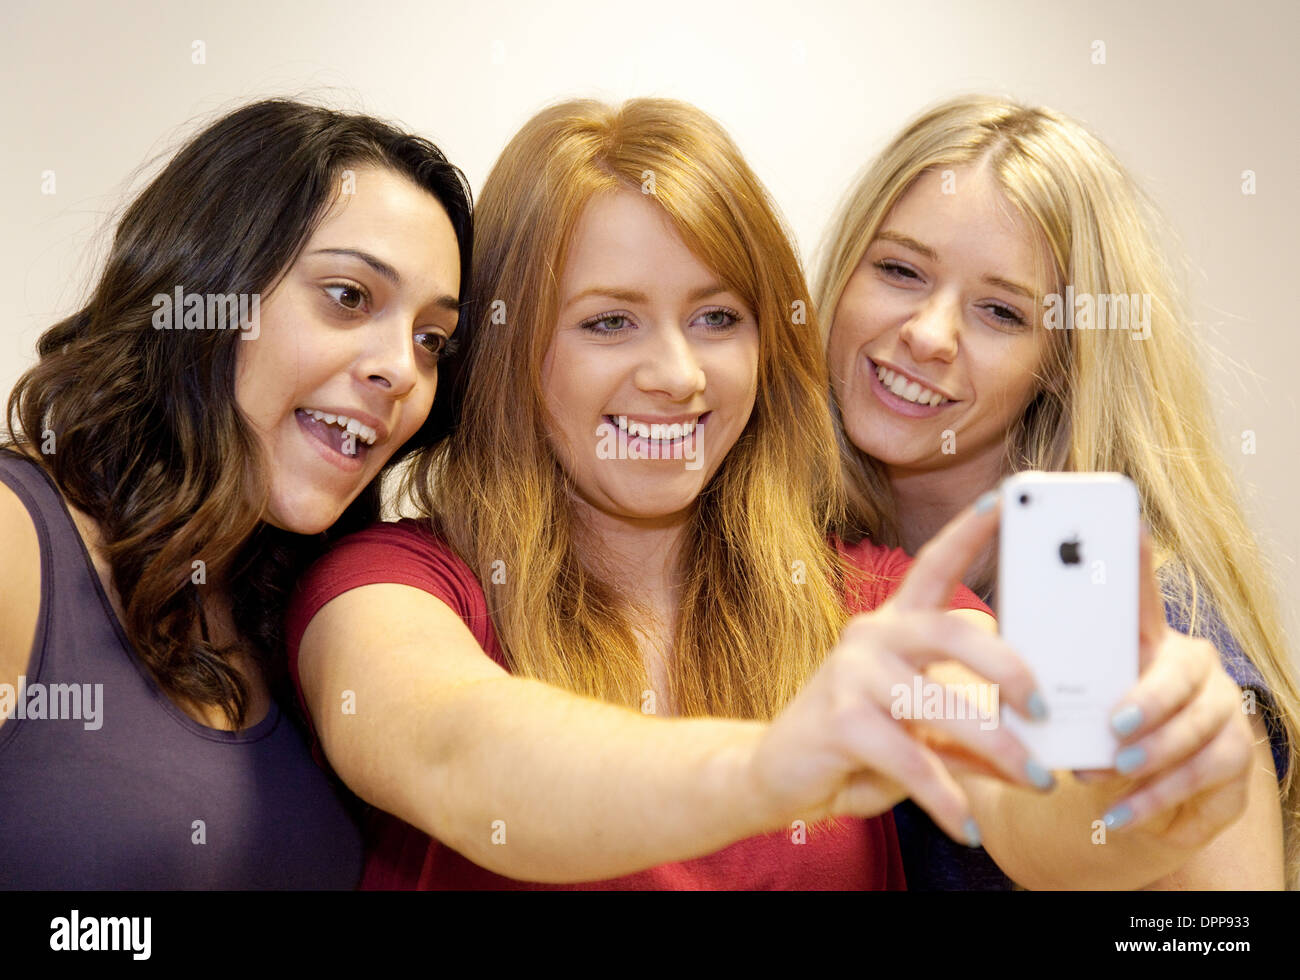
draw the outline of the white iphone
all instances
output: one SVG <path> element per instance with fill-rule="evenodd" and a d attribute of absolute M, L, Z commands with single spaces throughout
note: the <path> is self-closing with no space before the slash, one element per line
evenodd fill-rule
<path fill-rule="evenodd" d="M 996 611 L 1001 635 L 1035 673 L 1048 708 L 1047 721 L 1026 720 L 1008 707 L 1002 714 L 1003 721 L 1041 763 L 1051 769 L 1113 769 L 1118 743 L 1109 726 L 1109 715 L 1138 677 L 1139 549 L 1140 521 L 1137 491 L 1130 479 L 1116 473 L 1045 473 L 1029 471 L 1010 477 L 1001 485 L 1001 516 Z"/>

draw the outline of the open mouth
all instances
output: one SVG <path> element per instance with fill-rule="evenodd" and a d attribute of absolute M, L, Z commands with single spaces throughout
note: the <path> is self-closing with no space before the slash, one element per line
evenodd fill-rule
<path fill-rule="evenodd" d="M 916 417 L 925 417 L 936 414 L 957 401 L 927 387 L 919 382 L 867 358 L 873 389 L 881 401 L 889 407 L 904 414 Z"/>
<path fill-rule="evenodd" d="M 700 414 L 695 419 L 669 423 L 647 422 L 623 415 L 607 415 L 602 418 L 630 440 L 641 440 L 667 446 L 681 445 L 694 438 L 699 430 L 711 415 L 711 411 Z"/>
<path fill-rule="evenodd" d="M 294 412 L 298 424 L 307 434 L 334 453 L 338 462 L 359 464 L 366 458 L 378 435 L 374 429 L 346 416 L 335 415 L 308 408 L 299 408 Z"/>

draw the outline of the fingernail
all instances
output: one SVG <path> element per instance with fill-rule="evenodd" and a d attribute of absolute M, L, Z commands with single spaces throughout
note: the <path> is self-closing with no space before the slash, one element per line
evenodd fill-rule
<path fill-rule="evenodd" d="M 998 499 L 998 491 L 988 491 L 977 499 L 974 505 L 975 512 L 981 514 L 986 513 L 991 510 L 996 506 Z"/>
<path fill-rule="evenodd" d="M 1046 720 L 1048 713 L 1047 704 L 1040 691 L 1036 690 L 1030 696 L 1028 700 L 1028 708 L 1032 717 L 1036 720 Z"/>
<path fill-rule="evenodd" d="M 1026 772 L 1030 780 L 1038 787 L 1045 790 L 1053 788 L 1055 784 L 1055 780 L 1051 773 L 1043 765 L 1031 758 L 1026 765 Z"/>
<path fill-rule="evenodd" d="M 969 847 L 974 848 L 980 848 L 982 841 L 981 836 L 977 825 L 973 817 L 966 819 L 963 825 L 963 830 Z"/>
<path fill-rule="evenodd" d="M 1141 746 L 1130 746 L 1121 750 L 1116 757 L 1116 768 L 1121 773 L 1127 773 L 1136 769 L 1146 761 L 1146 751 Z"/>
<path fill-rule="evenodd" d="M 1113 728 L 1120 736 L 1127 736 L 1137 729 L 1142 719 L 1142 711 L 1137 705 L 1129 704 L 1120 709 L 1112 715 L 1111 722 Z"/>
<path fill-rule="evenodd" d="M 1133 815 L 1132 809 L 1126 804 L 1120 804 L 1107 813 L 1103 818 L 1104 822 L 1108 828 L 1115 829 L 1123 826 L 1131 820 Z"/>

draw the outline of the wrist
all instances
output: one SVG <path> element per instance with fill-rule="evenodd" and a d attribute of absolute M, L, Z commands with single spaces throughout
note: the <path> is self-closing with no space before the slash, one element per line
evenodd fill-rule
<path fill-rule="evenodd" d="M 769 832 L 784 825 L 786 815 L 782 813 L 776 800 L 766 791 L 758 777 L 756 762 L 757 750 L 768 727 L 765 723 L 754 721 L 727 721 L 728 736 L 710 753 L 705 764 L 705 785 L 708 796 L 722 803 L 724 811 L 730 815 L 736 839 Z"/>

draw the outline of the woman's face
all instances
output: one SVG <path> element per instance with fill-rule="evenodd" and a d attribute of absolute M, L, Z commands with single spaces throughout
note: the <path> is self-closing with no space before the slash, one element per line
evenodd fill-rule
<path fill-rule="evenodd" d="M 594 198 L 579 220 L 560 281 L 558 322 L 543 365 L 544 404 L 551 417 L 550 438 L 584 502 L 616 518 L 644 521 L 678 520 L 690 508 L 743 430 L 755 403 L 758 367 L 758 333 L 755 313 L 686 247 L 653 197 L 627 189 Z"/>
<path fill-rule="evenodd" d="M 318 533 L 332 525 L 396 450 L 418 430 L 430 412 L 436 388 L 438 355 L 457 325 L 460 268 L 457 240 L 449 218 L 435 197 L 391 169 L 355 167 L 355 193 L 340 195 L 284 278 L 262 302 L 259 335 L 238 344 L 236 402 L 262 441 L 271 494 L 263 519 L 274 526 L 302 534 Z"/>
<path fill-rule="evenodd" d="M 1000 458 L 1005 434 L 1027 407 L 1036 390 L 1035 375 L 1047 344 L 1034 299 L 1048 291 L 1036 270 L 1035 258 L 1040 239 L 982 168 L 957 167 L 946 189 L 941 173 L 924 173 L 894 206 L 847 285 L 835 310 L 829 341 L 829 364 L 847 435 L 857 448 L 885 462 L 893 473 L 941 469 L 975 460 Z"/>

